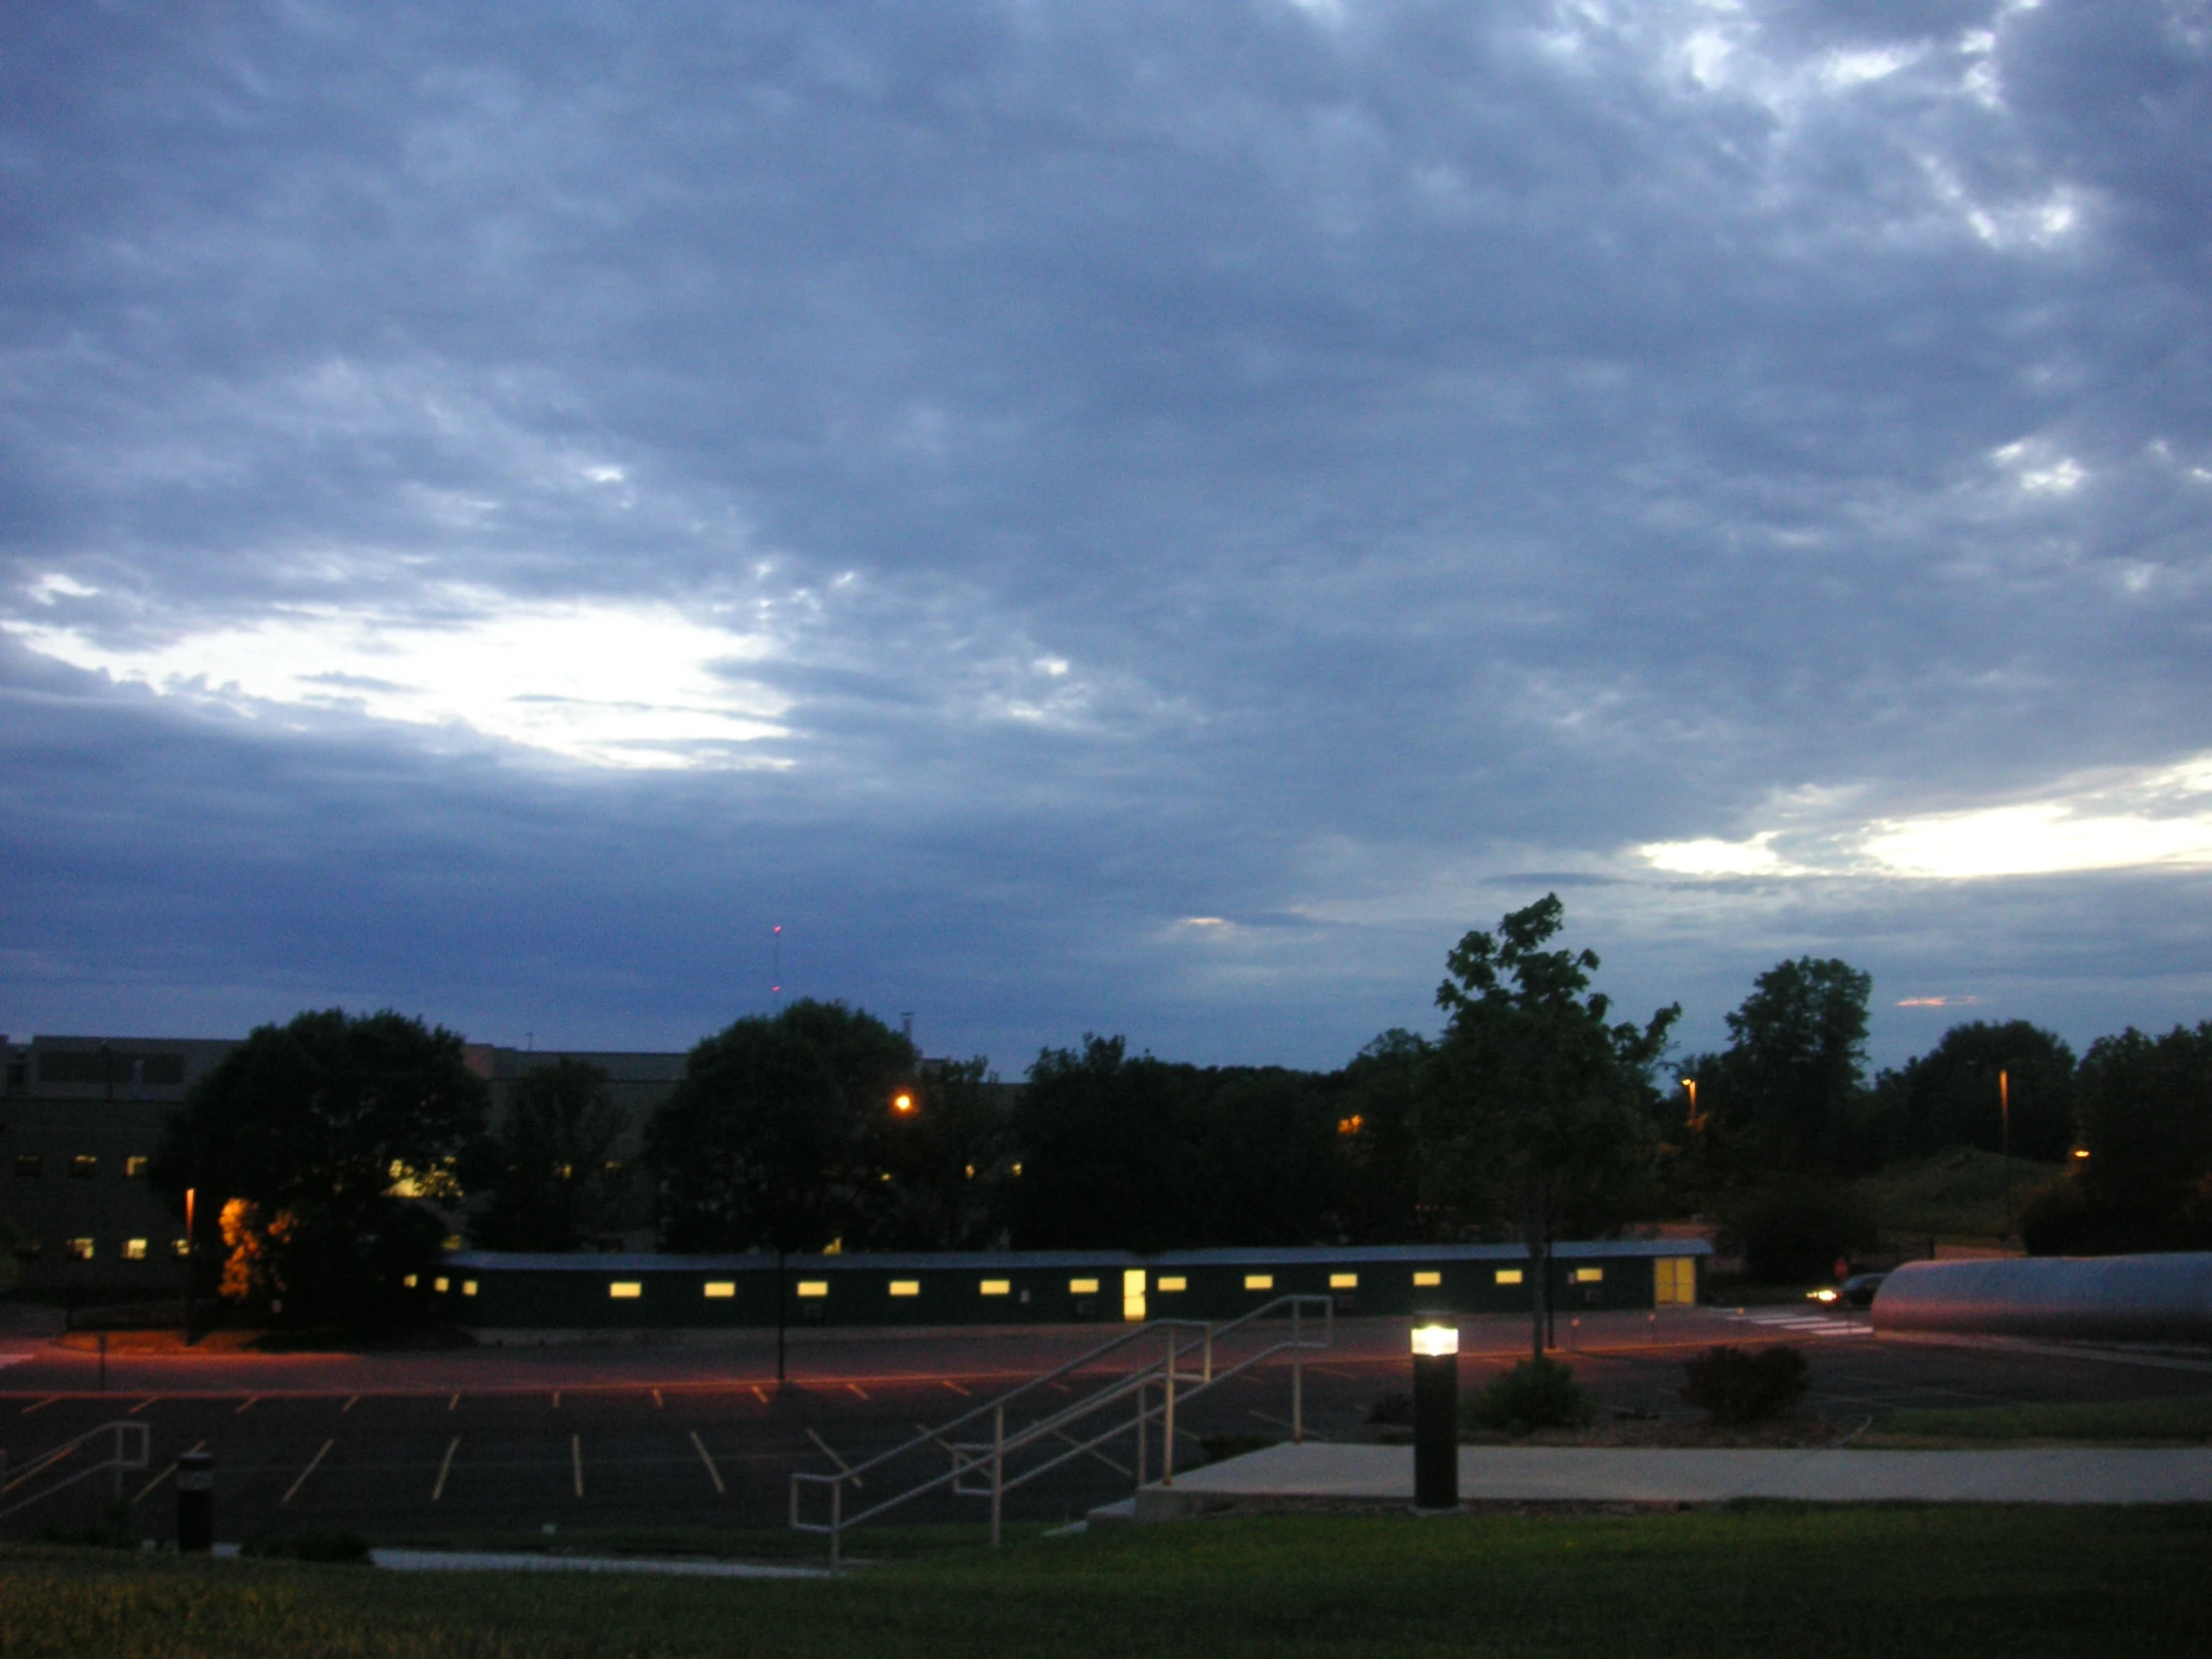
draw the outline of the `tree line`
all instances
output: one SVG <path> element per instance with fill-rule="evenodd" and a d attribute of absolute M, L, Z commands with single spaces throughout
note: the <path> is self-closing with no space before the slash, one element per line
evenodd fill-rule
<path fill-rule="evenodd" d="M 1552 894 L 1458 941 L 1436 994 L 1440 1032 L 1385 1031 L 1335 1072 L 1199 1066 L 1131 1053 L 1118 1035 L 1043 1050 L 1015 1086 L 999 1082 L 985 1060 L 925 1061 L 904 1036 L 864 1011 L 811 999 L 737 1021 L 691 1050 L 680 1079 L 645 1127 L 643 1171 L 615 1167 L 607 1155 L 622 1124 L 604 1073 L 584 1061 L 556 1060 L 518 1079 L 498 1123 L 454 1033 L 391 1013 L 314 1012 L 257 1030 L 194 1088 L 156 1156 L 155 1182 L 177 1199 L 191 1186 L 218 1203 L 226 1293 L 355 1318 L 406 1304 L 399 1288 L 429 1271 L 457 1213 L 471 1241 L 489 1248 L 562 1251 L 590 1246 L 647 1181 L 662 1247 L 682 1252 L 1257 1246 L 1517 1238 L 1532 1249 L 1663 1215 L 1817 1211 L 1840 1179 L 1962 1144 L 2048 1165 L 2049 1178 L 2022 1220 L 2029 1249 L 2079 1252 L 2212 1246 L 2212 1024 L 2100 1038 L 2078 1061 L 2063 1040 L 2025 1021 L 1961 1023 L 1905 1066 L 1867 1077 L 1869 976 L 1840 960 L 1798 957 L 1759 975 L 1717 1052 L 1670 1058 L 1675 1006 L 1621 1021 L 1594 982 L 1596 953 L 1557 947 L 1565 911 Z"/>

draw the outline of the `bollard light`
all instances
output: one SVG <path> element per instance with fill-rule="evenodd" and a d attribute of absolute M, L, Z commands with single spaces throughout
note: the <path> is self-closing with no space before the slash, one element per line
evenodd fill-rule
<path fill-rule="evenodd" d="M 1455 1327 L 1432 1323 L 1417 1326 L 1411 1331 L 1414 1436 L 1414 1508 L 1426 1512 L 1448 1511 L 1457 1508 L 1457 1371 L 1458 1333 Z"/>

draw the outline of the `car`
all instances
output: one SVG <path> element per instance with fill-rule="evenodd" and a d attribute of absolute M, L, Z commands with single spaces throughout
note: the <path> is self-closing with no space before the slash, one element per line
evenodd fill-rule
<path fill-rule="evenodd" d="M 1887 1273 L 1864 1273 L 1848 1277 L 1839 1287 L 1824 1287 L 1808 1293 L 1808 1297 L 1828 1307 L 1840 1310 L 1869 1308 L 1886 1278 Z"/>

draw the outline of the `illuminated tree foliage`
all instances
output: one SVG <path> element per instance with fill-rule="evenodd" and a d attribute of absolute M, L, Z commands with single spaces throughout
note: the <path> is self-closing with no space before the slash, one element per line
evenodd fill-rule
<path fill-rule="evenodd" d="M 360 1016 L 334 1009 L 301 1013 L 284 1026 L 260 1026 L 197 1084 L 169 1123 L 151 1173 L 182 1214 L 185 1189 L 199 1190 L 198 1218 L 215 1221 L 235 1199 L 269 1221 L 253 1228 L 258 1264 L 246 1283 L 284 1286 L 287 1311 L 311 1317 L 353 1318 L 394 1309 L 401 1278 L 427 1269 L 447 1228 L 432 1204 L 458 1201 L 457 1164 L 484 1129 L 487 1087 L 464 1063 L 460 1037 L 389 1010 Z"/>

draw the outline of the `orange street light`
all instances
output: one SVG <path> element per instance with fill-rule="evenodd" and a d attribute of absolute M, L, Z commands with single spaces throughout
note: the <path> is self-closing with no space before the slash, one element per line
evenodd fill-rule
<path fill-rule="evenodd" d="M 914 1099 L 910 1092 L 901 1091 L 892 1097 L 891 1104 L 893 1112 L 902 1116 L 911 1115 L 916 1108 Z"/>
<path fill-rule="evenodd" d="M 2008 1074 L 2005 1069 L 2000 1069 L 1999 1075 L 2000 1093 L 2000 1155 L 2008 1157 L 2009 1131 Z"/>
<path fill-rule="evenodd" d="M 1688 1126 L 1693 1133 L 1703 1131 L 1703 1121 L 1699 1111 L 1697 1096 L 1697 1080 L 1693 1078 L 1684 1078 L 1679 1081 L 1688 1093 L 1689 1107 Z"/>

